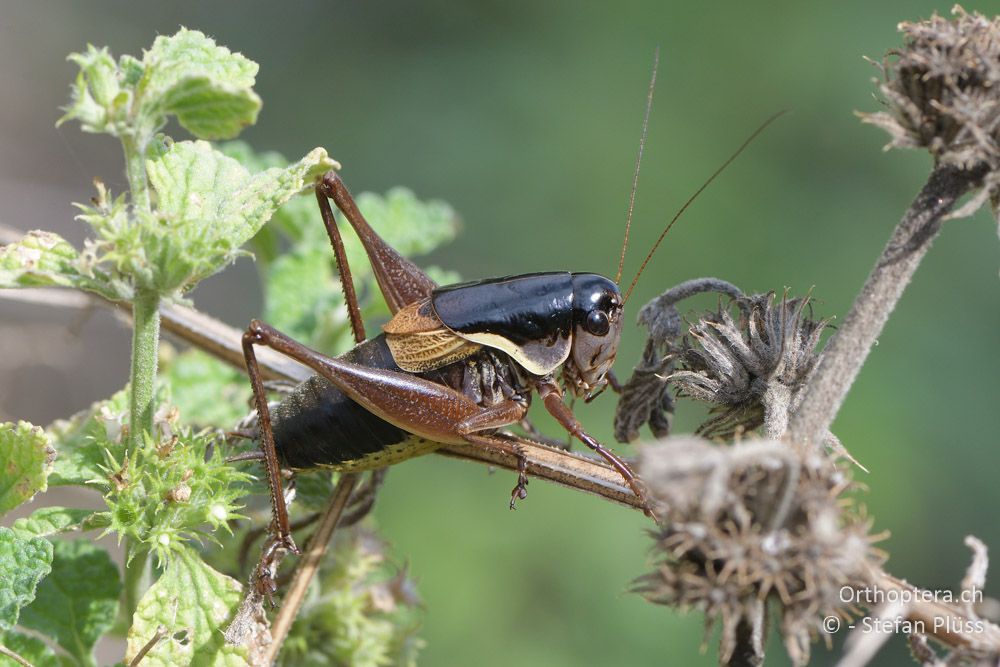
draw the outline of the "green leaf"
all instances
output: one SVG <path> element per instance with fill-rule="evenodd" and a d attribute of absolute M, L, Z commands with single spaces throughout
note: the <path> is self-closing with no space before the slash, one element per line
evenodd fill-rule
<path fill-rule="evenodd" d="M 336 278 L 331 250 L 328 242 L 324 245 L 300 245 L 275 260 L 268 268 L 265 281 L 266 294 L 274 295 L 265 302 L 264 317 L 265 321 L 292 337 L 328 352 L 337 352 L 351 346 L 349 322 L 343 293 Z M 318 329 L 339 333 L 332 338 L 319 335 Z"/>
<path fill-rule="evenodd" d="M 363 191 L 357 198 L 359 208 L 373 228 L 392 245 L 395 250 L 406 257 L 426 253 L 454 238 L 456 231 L 456 216 L 451 206 L 440 200 L 420 201 L 411 190 L 403 187 L 394 187 L 383 196 Z"/>
<path fill-rule="evenodd" d="M 175 404 L 180 411 L 182 422 L 202 427 L 212 426 L 230 429 L 249 413 L 248 402 L 250 387 L 247 378 L 234 368 L 199 350 L 189 349 L 164 363 L 163 374 L 171 386 Z"/>
<path fill-rule="evenodd" d="M 0 288 L 47 286 L 75 286 L 79 275 L 75 265 L 78 255 L 76 249 L 61 237 L 54 233 L 36 230 L 28 233 L 22 240 L 0 247 Z"/>
<path fill-rule="evenodd" d="M 59 667 L 61 663 L 53 650 L 39 639 L 12 630 L 5 633 L 0 632 L 0 644 L 12 651 L 35 667 Z M 20 667 L 21 664 L 8 657 L 0 656 L 0 667 Z"/>
<path fill-rule="evenodd" d="M 131 298 L 131 290 L 119 282 L 112 281 L 98 266 L 92 253 L 85 252 L 81 254 L 61 237 L 54 233 L 36 230 L 30 232 L 20 241 L 0 247 L 0 288 L 35 287 L 72 287 L 93 292 L 112 300 Z"/>
<path fill-rule="evenodd" d="M 316 177 L 339 165 L 328 157 L 324 149 L 316 148 L 299 162 L 283 169 L 277 167 L 253 175 L 235 160 L 224 155 L 205 142 L 176 142 L 164 152 L 148 160 L 146 164 L 150 182 L 157 195 L 157 219 L 144 222 L 141 246 L 152 264 L 153 288 L 164 294 L 189 288 L 235 259 L 239 247 L 253 236 L 278 208 L 294 195 L 312 186 Z"/>
<path fill-rule="evenodd" d="M 0 630 L 9 630 L 17 623 L 20 610 L 34 599 L 38 582 L 50 572 L 53 558 L 53 548 L 51 543 L 41 538 L 21 538 L 10 528 L 0 528 L 0 606 Z"/>
<path fill-rule="evenodd" d="M 107 48 L 98 49 L 89 44 L 86 53 L 73 53 L 67 58 L 81 68 L 71 89 L 71 104 L 65 109 L 66 113 L 57 124 L 70 120 L 78 120 L 86 132 L 109 132 L 117 135 L 120 130 L 119 126 L 129 95 L 121 91 L 118 67 Z"/>
<path fill-rule="evenodd" d="M 145 124 L 154 131 L 163 125 L 167 115 L 174 114 L 181 125 L 195 136 L 204 139 L 221 139 L 234 137 L 244 127 L 255 122 L 261 105 L 260 99 L 252 89 L 258 69 L 257 64 L 238 53 L 233 53 L 199 31 L 182 29 L 174 35 L 157 37 L 151 49 L 144 54 L 143 63 L 145 74 L 139 86 L 140 93 L 139 114 L 146 119 Z"/>
<path fill-rule="evenodd" d="M 23 610 L 20 623 L 53 639 L 80 663 L 93 664 L 92 650 L 99 637 L 110 628 L 116 615 L 121 584 L 118 570 L 104 550 L 85 540 L 55 542 L 51 573 L 38 587 L 35 601 Z"/>
<path fill-rule="evenodd" d="M 280 665 L 351 665 L 355 667 L 376 667 L 380 665 L 413 666 L 423 642 L 418 636 L 420 598 L 404 570 L 397 569 L 386 556 L 386 544 L 375 534 L 361 529 L 336 533 L 311 594 L 303 606 L 285 642 L 280 659 Z"/>
<path fill-rule="evenodd" d="M 127 639 L 126 661 L 130 661 L 155 633 L 160 626 L 167 628 L 169 634 L 149 652 L 143 662 L 144 667 L 167 667 L 175 665 L 246 665 L 245 649 L 225 644 L 221 630 L 234 611 L 241 597 L 241 586 L 237 581 L 216 571 L 204 563 L 194 551 L 184 547 L 170 558 L 162 575 L 139 601 Z"/>
<path fill-rule="evenodd" d="M 0 504 L 0 515 L 29 500 L 38 492 L 46 490 L 48 476 L 52 469 L 55 451 L 50 445 L 50 438 L 40 427 L 36 427 L 27 422 L 21 421 L 16 424 L 10 422 L 0 423 Z"/>
<path fill-rule="evenodd" d="M 13 524 L 12 528 L 20 538 L 43 537 L 79 530 L 88 530 L 101 527 L 107 523 L 106 517 L 101 514 L 89 509 L 59 507 L 54 506 L 38 509 L 29 516 L 17 519 Z"/>
<path fill-rule="evenodd" d="M 97 402 L 89 408 L 65 420 L 57 420 L 46 429 L 58 454 L 49 481 L 54 486 L 77 485 L 84 486 L 94 480 L 106 480 L 107 474 L 102 467 L 107 461 L 105 452 L 109 450 L 117 460 L 121 460 L 124 447 L 121 440 L 122 430 L 128 419 L 128 393 L 124 389 L 114 394 L 110 399 Z"/>

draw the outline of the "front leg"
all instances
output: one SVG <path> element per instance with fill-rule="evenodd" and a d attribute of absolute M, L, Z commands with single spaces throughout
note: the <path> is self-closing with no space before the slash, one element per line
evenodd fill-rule
<path fill-rule="evenodd" d="M 564 402 L 561 390 L 553 380 L 549 379 L 541 382 L 537 386 L 537 390 L 548 412 L 571 434 L 597 453 L 620 473 L 642 504 L 645 514 L 651 518 L 656 518 L 652 511 L 644 490 L 640 484 L 638 479 L 626 462 L 621 459 L 585 431 L 582 425 L 570 409 Z"/>

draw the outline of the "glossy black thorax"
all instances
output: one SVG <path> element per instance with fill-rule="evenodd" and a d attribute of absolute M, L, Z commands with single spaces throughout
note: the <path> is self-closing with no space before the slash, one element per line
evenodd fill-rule
<path fill-rule="evenodd" d="M 568 337 L 571 333 L 573 291 L 572 274 L 568 272 L 546 272 L 486 279 L 437 288 L 432 294 L 432 303 L 436 314 L 449 329 L 461 334 L 494 334 L 519 345 L 534 342 Z"/>

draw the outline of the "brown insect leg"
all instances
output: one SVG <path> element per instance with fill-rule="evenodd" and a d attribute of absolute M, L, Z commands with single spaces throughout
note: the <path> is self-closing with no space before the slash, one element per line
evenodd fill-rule
<path fill-rule="evenodd" d="M 279 463 L 276 452 L 265 390 L 253 346 L 262 341 L 249 329 L 243 335 L 242 344 L 247 371 L 251 382 L 258 413 L 258 420 L 261 436 L 263 456 L 271 498 L 272 512 L 275 534 L 264 547 L 258 570 L 254 578 L 257 583 L 258 592 L 270 598 L 276 589 L 273 577 L 277 561 L 284 550 L 300 553 L 292 538 L 282 486 Z"/>
<path fill-rule="evenodd" d="M 504 433 L 471 433 L 466 436 L 470 443 L 479 445 L 485 448 L 507 453 L 516 457 L 518 462 L 518 475 L 517 482 L 511 493 L 510 509 L 516 509 L 516 500 L 524 500 L 527 496 L 527 486 L 529 482 L 527 475 L 528 460 L 517 438 Z"/>
<path fill-rule="evenodd" d="M 266 345 L 304 364 L 334 384 L 350 398 L 374 414 L 406 431 L 433 441 L 454 444 L 470 443 L 512 451 L 519 457 L 519 479 L 511 498 L 523 498 L 526 482 L 526 463 L 519 449 L 497 435 L 483 432 L 518 422 L 526 414 L 526 406 L 514 401 L 507 401 L 485 409 L 464 395 L 450 388 L 406 373 L 375 369 L 328 357 L 312 350 L 269 326 L 255 320 L 250 325 L 246 334 L 256 344 Z M 276 508 L 284 509 L 284 505 L 277 497 L 274 501 Z M 270 428 L 269 417 L 265 426 Z M 262 413 L 261 424 L 265 425 Z"/>
<path fill-rule="evenodd" d="M 623 386 L 617 378 L 612 369 L 606 373 L 606 378 L 608 382 L 608 386 L 611 388 L 613 392 L 620 395 L 623 390 Z"/>
<path fill-rule="evenodd" d="M 390 310 L 394 314 L 404 307 L 427 297 L 437 286 L 425 273 L 409 260 L 403 257 L 383 240 L 371 227 L 362 215 L 350 193 L 337 173 L 332 171 L 324 175 L 317 187 L 317 195 L 331 198 L 349 221 L 364 246 L 377 281 Z"/>
<path fill-rule="evenodd" d="M 527 459 L 522 449 L 515 439 L 502 434 L 487 432 L 500 427 L 519 422 L 525 418 L 527 407 L 520 403 L 509 400 L 488 408 L 482 408 L 481 411 L 459 424 L 457 430 L 470 443 L 513 453 L 518 459 L 518 477 L 517 482 L 511 493 L 510 508 L 515 509 L 516 501 L 527 498 Z"/>
<path fill-rule="evenodd" d="M 484 412 L 483 408 L 464 395 L 450 388 L 407 373 L 372 368 L 328 357 L 305 346 L 270 326 L 255 320 L 250 325 L 244 337 L 251 337 L 254 343 L 265 345 L 305 365 L 334 384 L 351 399 L 372 413 L 408 432 L 432 441 L 453 444 L 463 444 L 469 442 L 459 430 L 459 425 L 465 420 Z"/>
<path fill-rule="evenodd" d="M 548 412 L 571 434 L 597 453 L 616 469 L 642 503 L 645 514 L 651 518 L 656 518 L 652 511 L 644 490 L 640 484 L 638 479 L 627 464 L 612 452 L 607 449 L 598 441 L 584 431 L 582 426 L 573 413 L 563 402 L 561 391 L 558 386 L 551 382 L 538 383 L 538 392 Z"/>
<path fill-rule="evenodd" d="M 344 294 L 355 342 L 360 343 L 366 339 L 366 334 L 350 269 L 348 260 L 345 252 L 341 235 L 327 197 L 322 186 L 316 188 L 316 196 L 322 218 L 328 234 L 335 256 L 342 289 Z"/>
<path fill-rule="evenodd" d="M 244 461 L 262 461 L 266 459 L 266 455 L 261 450 L 255 450 L 246 452 L 225 458 L 225 462 L 229 464 Z"/>

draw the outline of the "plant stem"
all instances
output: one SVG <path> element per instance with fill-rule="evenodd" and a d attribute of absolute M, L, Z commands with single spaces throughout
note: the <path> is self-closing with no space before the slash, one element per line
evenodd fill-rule
<path fill-rule="evenodd" d="M 359 478 L 359 474 L 343 474 L 340 479 L 324 511 L 319 524 L 306 549 L 300 558 L 291 582 L 286 589 L 281 607 L 271 626 L 271 643 L 266 649 L 264 664 L 273 664 L 289 631 L 299 612 L 309 586 L 319 569 L 337 525 L 350 499 Z"/>
<path fill-rule="evenodd" d="M 133 323 L 132 358 L 130 377 L 130 407 L 129 440 L 125 466 L 143 445 L 143 433 L 153 435 L 155 406 L 154 391 L 157 364 L 160 321 L 159 306 L 160 297 L 156 292 L 138 291 L 132 305 Z M 126 539 L 126 553 L 132 555 L 132 560 L 125 569 L 125 578 L 120 620 L 124 621 L 123 627 L 128 628 L 140 598 L 150 583 L 149 551 L 141 548 L 131 539 Z"/>
<path fill-rule="evenodd" d="M 147 176 L 145 168 L 145 142 L 138 142 L 134 136 L 124 135 L 121 139 L 125 156 L 127 176 L 129 183 L 131 203 L 134 209 L 146 213 L 150 212 L 151 206 Z"/>
<path fill-rule="evenodd" d="M 136 548 L 136 542 L 127 538 L 125 546 L 125 554 L 131 557 L 124 569 L 124 578 L 122 596 L 115 631 L 120 631 L 123 637 L 132 625 L 132 620 L 139 601 L 145 591 L 151 585 L 151 569 L 148 549 Z"/>
<path fill-rule="evenodd" d="M 137 288 L 133 304 L 133 329 L 130 389 L 129 452 L 135 452 L 142 444 L 142 434 L 146 432 L 152 435 L 155 408 L 153 398 L 157 363 L 159 328 L 159 293 Z M 147 141 L 136 137 L 135 133 L 126 133 L 121 136 L 133 210 L 133 216 L 150 213 L 151 207 L 148 181 L 144 160 Z M 138 224 L 134 219 L 131 224 Z"/>
<path fill-rule="evenodd" d="M 984 166 L 966 170 L 950 166 L 937 166 L 894 231 L 843 323 L 826 345 L 817 367 L 789 424 L 792 439 L 820 445 L 871 349 L 914 272 L 940 230 L 941 221 L 958 199 L 979 183 L 986 170 Z"/>
<path fill-rule="evenodd" d="M 157 293 L 143 290 L 137 292 L 132 306 L 133 324 L 132 354 L 130 380 L 130 403 L 129 450 L 134 453 L 143 443 L 143 433 L 153 434 L 153 419 L 155 410 L 154 397 L 154 386 L 157 366 L 158 343 L 160 326 L 159 303 L 160 299 Z"/>
<path fill-rule="evenodd" d="M 749 607 L 752 617 L 745 616 L 740 619 L 736 629 L 735 646 L 732 654 L 726 663 L 726 667 L 759 667 L 764 664 L 765 657 L 766 631 L 766 602 L 758 599 L 751 602 Z"/>
<path fill-rule="evenodd" d="M 5 656 L 21 665 L 28 667 L 34 667 L 31 663 L 7 647 L 0 645 L 0 655 Z"/>

